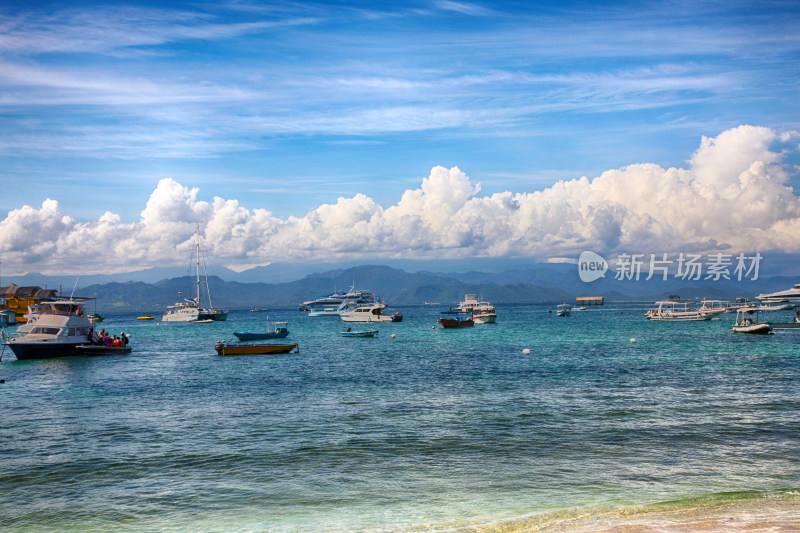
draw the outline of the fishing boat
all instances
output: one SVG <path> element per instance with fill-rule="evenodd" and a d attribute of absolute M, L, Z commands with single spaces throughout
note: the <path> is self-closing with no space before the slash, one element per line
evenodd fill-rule
<path fill-rule="evenodd" d="M 340 335 L 346 337 L 374 337 L 378 334 L 378 330 L 354 331 L 349 328 L 345 331 L 340 332 Z"/>
<path fill-rule="evenodd" d="M 218 355 L 258 355 L 281 354 L 286 354 L 296 350 L 298 351 L 298 343 L 288 344 L 233 344 L 219 341 L 214 345 Z"/>
<path fill-rule="evenodd" d="M 284 321 L 280 322 L 267 322 L 267 328 L 262 332 L 248 332 L 244 331 L 234 332 L 234 336 L 236 336 L 239 341 L 245 341 L 264 340 L 287 337 L 289 333 L 288 328 L 288 321 Z"/>
<path fill-rule="evenodd" d="M 443 311 L 442 316 L 438 319 L 438 323 L 442 325 L 443 328 L 450 329 L 468 327 L 474 326 L 474 321 L 471 313 L 467 312 L 452 310 L 447 311 Z"/>
<path fill-rule="evenodd" d="M 566 317 L 570 316 L 571 311 L 571 307 L 570 304 L 564 303 L 557 305 L 557 310 L 556 312 L 557 316 L 561 316 Z"/>
<path fill-rule="evenodd" d="M 387 307 L 385 303 L 374 303 L 366 305 L 359 306 L 349 311 L 341 312 L 339 315 L 342 321 L 349 322 L 360 322 L 364 323 L 383 322 L 401 322 L 403 318 L 399 311 L 393 315 L 383 314 L 381 311 Z"/>
<path fill-rule="evenodd" d="M 5 343 L 12 351 L 18 360 L 62 357 L 80 354 L 79 345 L 91 343 L 93 329 L 92 324 L 84 312 L 85 299 L 71 299 L 58 299 L 41 303 L 42 308 L 35 320 L 30 327 L 13 335 L 4 334 Z"/>
<path fill-rule="evenodd" d="M 754 334 L 772 334 L 772 326 L 768 323 L 759 320 L 759 310 L 755 307 L 746 307 L 738 310 L 736 320 L 732 327 L 732 331 L 737 333 Z"/>
<path fill-rule="evenodd" d="M 701 321 L 710 320 L 726 311 L 724 309 L 708 310 L 692 310 L 688 308 L 688 303 L 683 301 L 670 299 L 668 300 L 656 302 L 657 307 L 649 311 L 645 314 L 645 318 L 652 321 Z"/>
<path fill-rule="evenodd" d="M 196 293 L 194 299 L 185 299 L 170 306 L 168 306 L 162 317 L 163 322 L 195 322 L 207 320 L 216 321 L 226 321 L 229 312 L 213 308 L 208 281 L 208 276 L 205 267 L 205 260 L 203 260 L 203 265 L 205 280 L 205 288 L 204 295 L 207 297 L 208 307 L 201 307 L 201 289 L 200 260 L 202 253 L 200 241 L 199 223 L 196 230 L 195 254 L 196 263 Z"/>

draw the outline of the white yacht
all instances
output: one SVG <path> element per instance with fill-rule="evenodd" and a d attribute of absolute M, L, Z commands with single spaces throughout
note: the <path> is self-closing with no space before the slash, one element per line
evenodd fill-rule
<path fill-rule="evenodd" d="M 84 311 L 84 299 L 58 299 L 57 300 L 42 302 L 40 311 L 36 319 L 30 324 L 25 324 L 25 329 L 13 336 L 7 338 L 6 344 L 19 360 L 61 357 L 83 353 L 79 346 L 91 343 L 93 330 L 92 324 Z"/>
<path fill-rule="evenodd" d="M 456 307 L 452 308 L 453 310 L 471 313 L 475 324 L 480 324 L 495 323 L 497 318 L 496 307 L 488 302 L 478 300 L 477 294 L 466 294 L 464 300 Z"/>
<path fill-rule="evenodd" d="M 779 301 L 784 302 L 782 301 L 798 304 L 800 304 L 800 284 L 796 284 L 790 289 L 771 293 L 761 294 L 757 296 L 757 299 L 763 301 L 769 301 L 774 302 Z"/>
<path fill-rule="evenodd" d="M 207 297 L 208 307 L 202 307 L 200 303 L 201 295 L 200 260 L 201 254 L 199 228 L 199 224 L 196 231 L 196 243 L 195 247 L 196 265 L 196 296 L 192 299 L 185 299 L 170 306 L 168 306 L 162 317 L 162 322 L 188 322 L 195 323 L 201 321 L 225 321 L 229 312 L 213 308 L 208 281 L 208 276 L 205 270 L 205 260 L 203 263 L 205 278 L 205 294 Z"/>
<path fill-rule="evenodd" d="M 351 311 L 361 305 L 375 304 L 376 300 L 375 296 L 371 291 L 363 290 L 356 290 L 354 284 L 347 292 L 335 292 L 317 299 L 309 301 L 303 303 L 302 309 L 308 311 L 310 316 L 340 315 L 344 312 Z"/>
<path fill-rule="evenodd" d="M 359 306 L 352 310 L 340 313 L 341 320 L 347 322 L 362 322 L 366 323 L 379 322 L 401 322 L 403 317 L 399 312 L 392 315 L 382 314 L 382 310 L 388 307 L 383 303 L 374 303 L 366 305 Z"/>

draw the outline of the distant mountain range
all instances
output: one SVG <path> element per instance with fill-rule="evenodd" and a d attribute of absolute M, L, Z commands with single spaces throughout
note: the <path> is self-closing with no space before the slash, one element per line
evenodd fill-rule
<path fill-rule="evenodd" d="M 677 293 L 685 299 L 751 297 L 760 293 L 786 289 L 800 281 L 794 277 L 776 276 L 750 281 L 711 280 L 686 281 L 678 279 L 626 281 L 616 280 L 613 272 L 608 272 L 605 278 L 586 284 L 579 279 L 576 264 L 533 264 L 527 267 L 496 272 L 469 271 L 444 273 L 420 271 L 413 273 L 387 266 L 356 266 L 309 273 L 299 279 L 277 282 L 270 279 L 286 277 L 275 274 L 289 266 L 261 267 L 241 274 L 222 268 L 210 271 L 209 282 L 215 307 L 232 309 L 254 307 L 297 307 L 303 302 L 353 285 L 357 288 L 372 290 L 384 301 L 391 305 L 405 305 L 435 302 L 444 305 L 452 305 L 462 300 L 465 293 L 474 293 L 495 304 L 575 301 L 575 296 L 604 296 L 606 301 L 623 300 L 658 300 Z M 133 273 L 83 277 L 77 281 L 74 277 L 31 274 L 20 277 L 4 277 L 1 284 L 34 285 L 51 288 L 60 287 L 62 294 L 68 295 L 74 291 L 75 295 L 97 298 L 97 310 L 101 312 L 113 309 L 160 313 L 168 305 L 194 294 L 195 278 L 187 274 L 169 277 L 159 277 L 175 273 L 170 269 L 152 269 Z"/>

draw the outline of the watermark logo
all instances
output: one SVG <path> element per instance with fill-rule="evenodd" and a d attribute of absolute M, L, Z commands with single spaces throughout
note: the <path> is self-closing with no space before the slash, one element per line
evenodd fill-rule
<path fill-rule="evenodd" d="M 592 282 L 600 278 L 605 277 L 605 274 L 608 269 L 608 263 L 603 257 L 592 251 L 585 251 L 580 254 L 578 263 L 579 269 L 579 276 L 582 282 Z"/>
<path fill-rule="evenodd" d="M 665 281 L 671 278 L 692 281 L 750 280 L 755 282 L 758 278 L 760 266 L 763 256 L 757 252 L 751 255 L 742 253 L 736 254 L 712 253 L 705 256 L 691 253 L 667 254 L 621 253 L 612 259 L 614 266 L 614 279 L 620 281 L 630 281 L 649 280 L 655 277 Z M 580 280 L 584 282 L 592 282 L 604 276 L 609 267 L 608 263 L 602 256 L 590 251 L 584 251 L 580 255 L 578 263 Z"/>

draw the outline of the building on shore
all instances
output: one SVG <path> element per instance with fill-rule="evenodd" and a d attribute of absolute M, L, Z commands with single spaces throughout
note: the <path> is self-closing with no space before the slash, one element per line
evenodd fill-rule
<path fill-rule="evenodd" d="M 37 286 L 18 286 L 12 283 L 4 287 L 0 287 L 0 312 L 9 312 L 14 314 L 13 318 L 17 322 L 26 322 L 27 318 L 28 306 L 38 304 L 45 300 L 51 299 L 58 296 L 58 291 L 54 289 L 43 289 Z"/>

